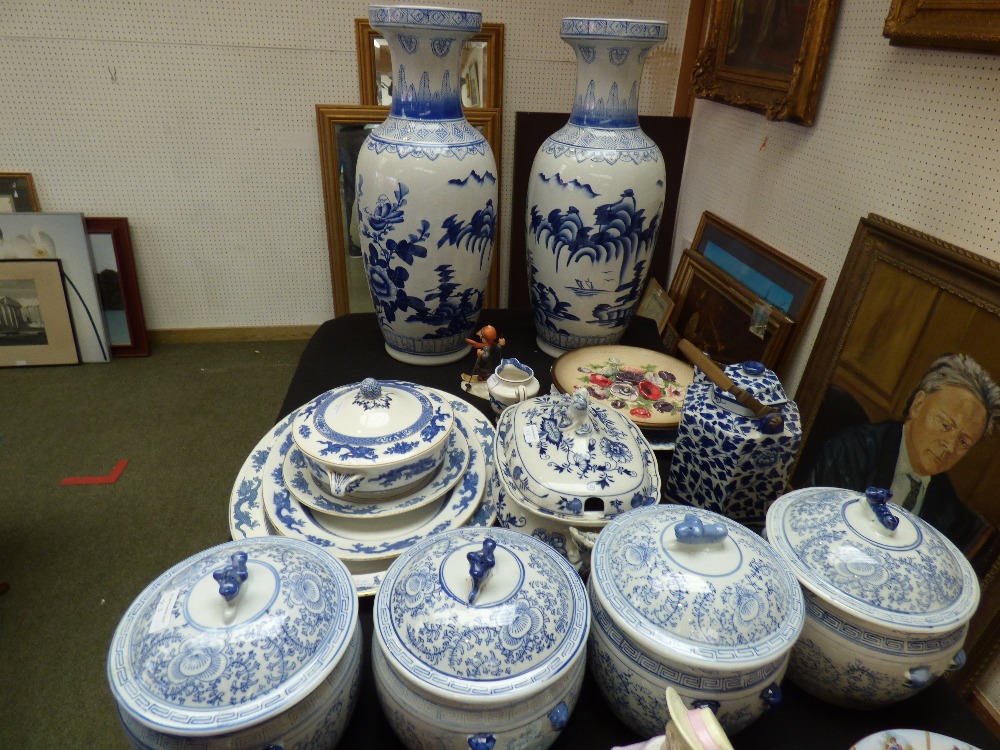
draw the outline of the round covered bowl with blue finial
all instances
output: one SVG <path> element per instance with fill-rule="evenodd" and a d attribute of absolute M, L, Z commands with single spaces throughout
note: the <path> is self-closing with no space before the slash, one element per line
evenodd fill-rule
<path fill-rule="evenodd" d="M 795 490 L 780 497 L 767 512 L 766 536 L 797 577 L 804 591 L 807 615 L 802 635 L 792 654 L 788 677 L 804 690 L 826 701 L 852 708 L 873 708 L 898 702 L 922 690 L 947 671 L 961 667 L 966 662 L 962 646 L 980 598 L 979 582 L 969 561 L 941 532 L 903 508 L 888 502 L 891 492 L 873 487 L 864 492 L 820 486 Z"/>
<path fill-rule="evenodd" d="M 306 541 L 271 536 L 226 543 L 207 550 L 178 563 L 149 584 L 130 605 L 116 629 L 108 653 L 107 674 L 126 738 L 134 748 L 162 750 L 224 750 L 271 747 L 294 748 L 333 747 L 340 739 L 354 709 L 360 684 L 362 652 L 356 589 L 344 563 Z"/>
<path fill-rule="evenodd" d="M 588 661 L 595 680 L 613 712 L 642 737 L 660 733 L 669 716 L 664 694 L 673 687 L 689 708 L 712 707 L 727 734 L 740 731 L 780 702 L 782 682 L 793 646 L 804 625 L 804 601 L 799 585 L 785 563 L 760 536 L 737 522 L 707 510 L 677 505 L 659 505 L 630 512 L 612 521 L 599 535 L 593 549 L 588 591 L 593 609 Z"/>
<path fill-rule="evenodd" d="M 579 695 L 586 667 L 586 642 L 590 624 L 589 603 L 580 577 L 568 562 L 551 547 L 528 535 L 497 528 L 464 528 L 440 533 L 413 546 L 392 563 L 375 597 L 372 664 L 379 700 L 393 730 L 407 747 L 449 750 L 542 750 L 548 747 L 565 727 Z"/>

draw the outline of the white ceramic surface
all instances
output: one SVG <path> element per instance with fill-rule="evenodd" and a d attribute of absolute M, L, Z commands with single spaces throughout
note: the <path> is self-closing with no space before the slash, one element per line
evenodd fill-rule
<path fill-rule="evenodd" d="M 199 742 L 208 737 L 207 746 L 238 746 L 253 736 L 266 743 L 291 731 L 313 736 L 327 720 L 314 714 L 300 718 L 307 726 L 291 721 L 287 712 L 319 689 L 322 696 L 334 685 L 345 692 L 331 697 L 343 707 L 326 706 L 332 712 L 351 706 L 360 676 L 360 661 L 349 650 L 357 645 L 357 595 L 346 566 L 308 543 L 271 537 L 228 542 L 181 561 L 148 585 L 127 609 L 114 634 L 108 655 L 107 672 L 111 689 L 122 713 L 166 742 L 175 737 Z M 224 596 L 220 586 L 237 579 L 243 581 L 234 597 Z M 352 666 L 347 676 L 337 672 L 341 663 Z M 235 556 L 245 554 L 241 567 Z"/>
<path fill-rule="evenodd" d="M 585 391 L 578 390 L 573 394 L 545 395 L 517 404 L 505 410 L 498 419 L 496 449 L 497 463 L 504 486 L 540 509 L 573 521 L 607 521 L 629 510 L 658 503 L 660 498 L 660 475 L 657 461 L 648 440 L 634 424 L 621 414 L 590 401 Z"/>
<path fill-rule="evenodd" d="M 503 529 L 466 529 L 444 532 L 414 545 L 391 565 L 375 599 L 374 645 L 385 662 L 376 673 L 376 684 L 395 731 L 408 746 L 469 748 L 482 746 L 541 748 L 551 743 L 567 721 L 584 675 L 586 637 L 590 626 L 589 602 L 578 574 L 554 549 L 527 535 Z M 487 575 L 479 580 L 472 572 L 480 562 Z M 437 706 L 454 717 L 443 723 Z M 435 710 L 413 710 L 422 704 Z"/>
<path fill-rule="evenodd" d="M 480 31 L 482 19 L 480 11 L 421 6 L 369 5 L 370 25 L 387 40 L 393 67 L 393 94 L 389 117 L 369 134 L 358 155 L 356 213 L 364 250 L 363 258 L 375 309 L 389 355 L 410 364 L 442 364 L 464 358 L 481 310 L 497 231 L 498 171 L 494 155 L 483 134 L 464 119 L 460 96 L 463 41 Z"/>
<path fill-rule="evenodd" d="M 267 519 L 263 506 L 264 466 L 276 437 L 286 431 L 296 416 L 296 410 L 264 435 L 247 458 L 237 476 L 231 493 L 228 516 L 230 532 L 234 540 L 278 534 Z M 500 492 L 499 477 L 493 469 L 493 451 L 495 431 L 489 420 L 475 407 L 468 402 L 436 389 L 430 389 L 449 401 L 457 417 L 466 427 L 470 445 L 479 448 L 487 463 L 488 482 L 483 498 L 467 525 L 471 527 L 490 527 L 496 521 L 497 505 Z M 374 596 L 391 559 L 362 565 L 354 561 L 348 561 L 359 597 Z"/>
<path fill-rule="evenodd" d="M 506 358 L 494 369 L 494 373 L 486 381 L 488 395 L 494 414 L 498 415 L 508 406 L 521 402 L 538 394 L 540 386 L 532 368 L 514 358 Z"/>
<path fill-rule="evenodd" d="M 806 625 L 793 653 L 788 676 L 804 689 L 825 700 L 851 707 L 869 707 L 888 704 L 907 698 L 965 661 L 961 648 L 980 597 L 979 581 L 967 559 L 946 537 L 924 521 L 892 503 L 881 506 L 896 518 L 895 530 L 884 526 L 863 492 L 821 487 L 796 490 L 783 496 L 773 504 L 767 515 L 767 538 L 804 587 L 807 610 Z"/>
<path fill-rule="evenodd" d="M 282 467 L 283 481 L 296 500 L 306 507 L 324 514 L 354 519 L 365 518 L 384 518 L 414 511 L 444 497 L 471 468 L 473 454 L 470 450 L 469 442 L 465 434 L 466 428 L 459 420 L 455 420 L 443 462 L 430 478 L 429 483 L 390 499 L 372 503 L 342 499 L 331 495 L 316 479 L 298 448 L 294 447 L 286 454 Z"/>
<path fill-rule="evenodd" d="M 979 750 L 974 746 L 961 740 L 937 733 L 918 729 L 888 729 L 868 736 L 859 741 L 852 746 L 851 750 Z"/>
<path fill-rule="evenodd" d="M 291 434 L 306 463 L 322 487 L 337 497 L 374 502 L 418 488 L 427 482 L 443 461 L 454 421 L 453 412 L 446 399 L 417 384 L 402 381 L 367 378 L 363 381 L 330 390 L 316 397 L 299 409 Z"/>
<path fill-rule="evenodd" d="M 740 524 L 708 511 L 678 505 L 660 505 L 633 511 L 611 522 L 599 535 L 592 554 L 589 588 L 594 619 L 590 642 L 590 668 L 608 703 L 621 719 L 644 737 L 661 731 L 667 719 L 665 688 L 673 686 L 687 703 L 714 702 L 721 725 L 731 734 L 744 728 L 780 699 L 780 686 L 790 652 L 804 625 L 804 603 L 799 585 L 781 558 L 757 535 Z"/>
<path fill-rule="evenodd" d="M 639 299 L 655 246 L 665 195 L 665 166 L 659 148 L 640 128 L 638 118 L 639 83 L 647 53 L 666 39 L 667 26 L 665 22 L 624 19 L 563 18 L 559 36 L 576 51 L 577 69 L 576 96 L 569 122 L 541 145 L 534 159 L 527 188 L 526 215 L 529 285 L 539 348 L 554 357 L 581 346 L 618 343 Z"/>

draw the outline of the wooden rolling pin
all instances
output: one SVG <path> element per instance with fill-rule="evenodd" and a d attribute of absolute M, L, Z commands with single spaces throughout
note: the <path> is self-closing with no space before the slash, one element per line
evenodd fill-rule
<path fill-rule="evenodd" d="M 699 368 L 717 386 L 733 396 L 739 404 L 752 411 L 756 419 L 763 419 L 769 416 L 769 428 L 781 430 L 783 423 L 783 417 L 775 407 L 763 404 L 747 391 L 739 387 L 720 367 L 688 340 L 682 338 L 678 344 L 678 348 L 691 363 Z"/>

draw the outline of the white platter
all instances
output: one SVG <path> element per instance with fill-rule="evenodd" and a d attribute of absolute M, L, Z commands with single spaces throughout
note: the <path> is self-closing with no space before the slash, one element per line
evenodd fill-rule
<path fill-rule="evenodd" d="M 267 519 L 262 500 L 263 476 L 266 461 L 277 436 L 288 430 L 298 411 L 290 414 L 262 437 L 244 463 L 234 483 L 229 506 L 229 523 L 232 539 L 238 539 L 278 534 Z M 492 469 L 495 431 L 489 420 L 474 406 L 443 391 L 436 391 L 448 399 L 456 413 L 467 428 L 469 446 L 478 449 L 485 458 L 488 477 L 486 489 L 481 502 L 466 525 L 487 527 L 495 524 L 500 487 L 499 478 Z M 346 561 L 360 597 L 374 596 L 385 572 L 392 560 L 388 559 L 380 564 Z"/>
<path fill-rule="evenodd" d="M 466 432 L 470 429 L 459 420 L 455 420 L 455 427 L 452 431 L 443 464 L 430 483 L 412 492 L 378 503 L 368 503 L 335 497 L 321 487 L 307 466 L 305 457 L 297 447 L 293 446 L 286 454 L 282 465 L 283 481 L 294 498 L 301 504 L 315 511 L 329 515 L 353 519 L 366 518 L 384 518 L 414 511 L 443 498 L 445 494 L 453 489 L 463 475 L 471 468 L 472 456 Z"/>
<path fill-rule="evenodd" d="M 979 750 L 974 745 L 943 735 L 924 730 L 912 729 L 891 729 L 872 734 L 853 745 L 851 750 Z"/>

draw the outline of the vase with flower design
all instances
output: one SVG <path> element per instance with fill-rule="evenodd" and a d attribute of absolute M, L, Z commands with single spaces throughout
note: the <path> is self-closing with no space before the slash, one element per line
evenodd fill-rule
<path fill-rule="evenodd" d="M 659 228 L 665 194 L 665 168 L 659 147 L 639 128 L 638 95 L 644 61 L 651 50 L 666 39 L 667 23 L 655 20 L 563 18 L 560 37 L 576 51 L 577 71 L 576 99 L 567 125 L 546 139 L 534 158 L 527 191 L 526 224 L 529 286 L 539 348 L 553 356 L 584 346 L 618 343 L 631 317 L 646 279 Z"/>
<path fill-rule="evenodd" d="M 460 63 L 464 41 L 482 29 L 480 11 L 418 6 L 369 5 L 369 24 L 387 39 L 393 66 L 393 98 L 388 118 L 369 134 L 358 155 L 356 185 L 356 208 L 362 243 L 362 253 L 374 306 L 389 355 L 410 364 L 431 365 L 457 361 L 470 350 L 466 340 L 475 330 L 489 274 L 497 224 L 497 169 L 494 155 L 483 134 L 464 118 L 461 101 Z"/>

